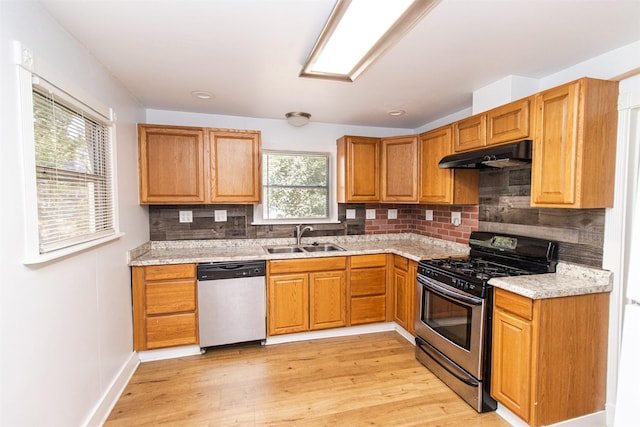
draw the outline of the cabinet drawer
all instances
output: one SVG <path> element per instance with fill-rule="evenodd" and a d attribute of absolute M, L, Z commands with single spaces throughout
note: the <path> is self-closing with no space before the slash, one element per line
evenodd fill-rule
<path fill-rule="evenodd" d="M 319 258 L 290 260 L 281 260 L 269 261 L 269 274 L 295 273 L 302 272 L 327 271 L 336 270 L 342 270 L 346 269 L 346 257 L 323 257 Z"/>
<path fill-rule="evenodd" d="M 352 269 L 350 278 L 351 288 L 351 296 L 378 295 L 386 293 L 386 268 L 382 267 L 378 267 L 376 268 Z"/>
<path fill-rule="evenodd" d="M 507 291 L 500 289 L 495 289 L 495 307 L 508 311 L 525 319 L 529 320 L 533 320 L 533 301 L 529 298 Z"/>
<path fill-rule="evenodd" d="M 351 325 L 365 324 L 366 323 L 382 322 L 386 320 L 386 304 L 385 306 L 386 299 L 384 295 L 375 296 L 352 298 L 351 301 Z"/>
<path fill-rule="evenodd" d="M 352 269 L 356 268 L 369 267 L 386 267 L 387 254 L 376 254 L 374 255 L 364 255 L 352 256 L 350 259 L 350 264 Z"/>
<path fill-rule="evenodd" d="M 164 280 L 169 279 L 192 278 L 196 277 L 196 264 L 177 264 L 175 265 L 168 265 L 148 266 L 144 267 L 145 276 L 145 280 Z"/>
<path fill-rule="evenodd" d="M 196 286 L 195 282 L 192 278 L 191 280 L 171 281 L 148 283 L 146 287 L 146 315 L 192 311 L 196 310 Z"/>
<path fill-rule="evenodd" d="M 183 345 L 198 344 L 197 323 L 197 317 L 196 313 L 185 313 L 172 315 L 147 317 L 146 321 L 147 343 L 147 349 L 151 349 Z"/>

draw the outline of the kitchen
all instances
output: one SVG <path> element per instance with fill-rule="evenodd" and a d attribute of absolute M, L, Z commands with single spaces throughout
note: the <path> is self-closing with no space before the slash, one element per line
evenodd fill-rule
<path fill-rule="evenodd" d="M 130 277 L 125 255 L 127 251 L 149 240 L 149 212 L 138 204 L 136 123 L 157 123 L 198 126 L 209 126 L 213 121 L 218 128 L 261 129 L 270 149 L 293 148 L 303 135 L 317 151 L 334 151 L 336 139 L 345 134 L 387 136 L 426 130 L 470 115 L 469 109 L 454 117 L 442 117 L 423 127 L 384 128 L 313 123 L 303 128 L 292 128 L 283 120 L 213 115 L 141 107 L 80 44 L 58 25 L 38 3 L 28 2 L 20 5 L 2 2 L 2 50 L 4 54 L 2 77 L 3 107 L 2 141 L 19 141 L 14 66 L 10 59 L 11 42 L 17 38 L 86 88 L 94 88 L 94 96 L 105 100 L 118 111 L 117 155 L 119 227 L 126 234 L 118 240 L 61 260 L 33 267 L 23 265 L 22 249 L 25 230 L 22 185 L 10 186 L 9 182 L 21 182 L 18 162 L 7 160 L 21 157 L 18 144 L 2 143 L 2 189 L 5 200 L 11 201 L 13 209 L 3 209 L 3 265 L 8 273 L 2 287 L 2 345 L 3 423 L 41 425 L 79 425 L 94 422 L 90 419 L 103 400 L 109 400 L 122 381 L 121 372 L 134 363 L 130 300 Z M 610 79 L 638 68 L 638 41 L 630 45 L 607 51 L 544 78 L 540 89 L 558 85 L 586 75 Z M 590 223 L 604 222 L 602 242 L 604 267 L 617 272 L 625 250 L 619 237 L 624 235 L 624 223 L 615 215 L 622 215 L 626 205 L 618 205 Z M 612 295 L 610 326 L 610 336 L 616 336 L 620 329 L 614 301 L 621 301 L 621 282 L 617 282 Z M 503 82 L 478 93 L 473 101 L 490 103 L 497 89 L 508 83 Z M 631 77 L 621 80 L 621 93 L 637 93 L 637 81 Z M 609 405 L 615 405 L 615 373 L 608 376 Z M 488 208 L 482 214 L 485 221 L 495 217 L 497 209 Z M 622 165 L 627 157 L 619 151 L 617 165 Z M 625 198 L 616 196 L 616 203 L 623 203 Z M 79 74 L 80 68 L 91 72 Z"/>

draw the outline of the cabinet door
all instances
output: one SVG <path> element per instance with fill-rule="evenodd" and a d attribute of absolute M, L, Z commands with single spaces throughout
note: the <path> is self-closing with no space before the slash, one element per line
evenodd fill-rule
<path fill-rule="evenodd" d="M 346 136 L 337 140 L 337 196 L 340 203 L 355 202 L 380 201 L 380 138 L 374 138 L 350 136 Z"/>
<path fill-rule="evenodd" d="M 451 203 L 453 199 L 453 187 L 454 169 L 441 169 L 437 166 L 440 160 L 452 152 L 452 134 L 451 125 L 425 133 L 420 136 L 420 170 L 421 174 L 420 183 L 420 202 L 427 203 Z"/>
<path fill-rule="evenodd" d="M 394 321 L 407 330 L 408 330 L 410 323 L 410 314 L 409 299 L 412 295 L 411 291 L 413 287 L 410 280 L 408 271 L 398 267 L 399 266 L 394 266 L 393 273 L 393 305 Z"/>
<path fill-rule="evenodd" d="M 346 283 L 344 271 L 330 271 L 324 272 L 310 273 L 309 292 L 309 324 L 311 330 L 323 329 L 346 326 Z"/>
<path fill-rule="evenodd" d="M 146 318 L 146 346 L 145 350 L 149 350 L 184 345 L 193 345 L 198 344 L 198 322 L 197 313 L 192 312 L 169 315 L 157 316 L 150 316 Z"/>
<path fill-rule="evenodd" d="M 502 144 L 525 139 L 530 137 L 530 105 L 531 101 L 529 97 L 525 99 L 513 102 L 491 110 L 487 112 L 487 145 Z"/>
<path fill-rule="evenodd" d="M 261 194 L 261 144 L 259 132 L 238 132 L 210 130 L 208 135 L 210 148 L 211 188 L 211 203 L 259 203 Z"/>
<path fill-rule="evenodd" d="M 465 151 L 486 146 L 486 114 L 481 114 L 458 121 L 453 124 L 454 148 L 456 152 Z"/>
<path fill-rule="evenodd" d="M 309 328 L 309 289 L 308 274 L 292 274 L 288 275 L 278 275 L 270 277 L 268 283 L 268 331 L 269 335 L 276 335 L 281 334 L 307 331 Z"/>
<path fill-rule="evenodd" d="M 140 185 L 140 203 L 144 204 L 205 203 L 205 189 L 204 138 L 203 129 L 139 125 L 139 163 Z"/>
<path fill-rule="evenodd" d="M 536 121 L 536 137 L 534 141 L 532 165 L 532 179 L 531 198 L 532 204 L 563 204 L 570 205 L 576 202 L 575 187 L 578 141 L 577 126 L 579 99 L 579 83 L 577 82 L 546 91 L 535 96 Z"/>
<path fill-rule="evenodd" d="M 383 202 L 418 202 L 418 146 L 417 137 L 416 135 L 382 139 L 382 172 L 381 176 L 382 198 Z"/>
<path fill-rule="evenodd" d="M 495 309 L 493 323 L 491 393 L 494 398 L 528 423 L 530 416 L 530 393 L 532 385 L 531 378 L 531 339 L 532 327 L 530 322 L 502 309 Z"/>

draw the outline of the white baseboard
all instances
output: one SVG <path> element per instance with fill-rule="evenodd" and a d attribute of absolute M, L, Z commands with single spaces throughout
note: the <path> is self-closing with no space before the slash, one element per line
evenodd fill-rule
<path fill-rule="evenodd" d="M 85 424 L 86 427 L 98 427 L 103 425 L 126 387 L 137 368 L 140 362 L 137 354 L 133 352 L 123 366 L 103 395 Z"/>
<path fill-rule="evenodd" d="M 144 351 L 138 352 L 139 361 L 143 363 L 145 362 L 169 359 L 188 356 L 199 355 L 203 353 L 198 345 L 190 345 L 188 346 L 184 346 L 172 348 Z"/>
<path fill-rule="evenodd" d="M 550 427 L 607 427 L 606 415 L 606 411 L 600 411 L 595 413 L 557 423 L 549 426 Z M 529 427 L 528 424 L 514 414 L 502 405 L 498 404 L 497 413 L 499 415 L 514 427 Z"/>
<path fill-rule="evenodd" d="M 335 328 L 323 330 L 299 333 L 294 333 L 290 334 L 267 337 L 264 345 L 269 345 L 293 342 L 318 339 L 339 337 L 373 333 L 393 331 L 397 332 L 410 342 L 415 345 L 415 339 L 411 334 L 394 322 L 388 322 L 384 323 L 378 323 L 340 328 Z"/>

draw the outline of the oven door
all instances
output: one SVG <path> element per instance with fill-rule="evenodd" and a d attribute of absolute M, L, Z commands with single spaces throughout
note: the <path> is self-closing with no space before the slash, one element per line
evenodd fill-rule
<path fill-rule="evenodd" d="M 416 334 L 478 380 L 483 380 L 483 362 L 482 362 L 486 300 L 476 297 L 421 275 L 417 278 L 417 290 L 420 303 L 415 326 Z"/>

